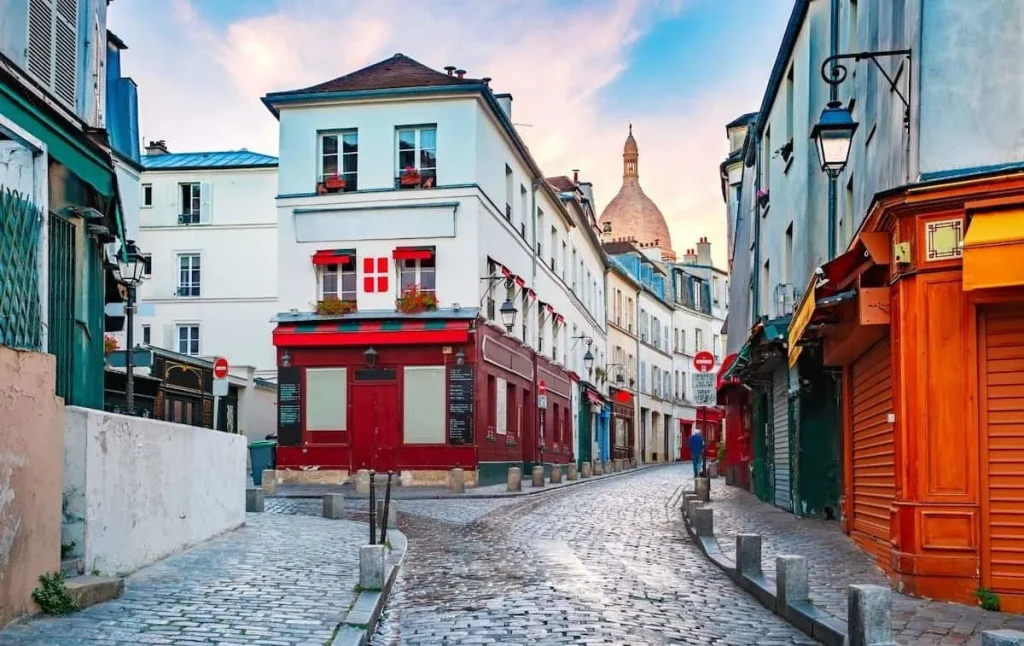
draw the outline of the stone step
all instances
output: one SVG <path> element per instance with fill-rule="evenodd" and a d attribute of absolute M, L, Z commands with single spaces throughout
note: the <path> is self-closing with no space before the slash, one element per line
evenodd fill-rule
<path fill-rule="evenodd" d="M 61 570 L 67 578 L 79 576 L 85 574 L 85 564 L 83 559 L 66 559 L 61 561 Z"/>
<path fill-rule="evenodd" d="M 80 610 L 93 605 L 121 597 L 124 590 L 124 579 L 92 576 L 79 576 L 65 580 L 65 586 Z"/>

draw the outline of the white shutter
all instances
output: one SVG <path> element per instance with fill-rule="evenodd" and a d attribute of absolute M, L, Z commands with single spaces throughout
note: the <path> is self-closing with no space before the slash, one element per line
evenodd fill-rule
<path fill-rule="evenodd" d="M 53 74 L 53 27 L 54 13 L 50 0 L 29 0 L 29 11 L 27 66 L 30 73 L 41 83 L 48 88 L 52 86 Z"/>
<path fill-rule="evenodd" d="M 176 333 L 176 329 L 173 324 L 163 325 L 163 339 L 159 340 L 155 339 L 151 339 L 152 345 L 177 352 L 178 349 Z"/>
<path fill-rule="evenodd" d="M 53 86 L 55 94 L 67 104 L 74 108 L 76 104 L 78 73 L 78 0 L 55 0 L 56 13 L 54 23 L 54 71 Z M 103 44 L 97 43 L 98 48 Z"/>
<path fill-rule="evenodd" d="M 212 220 L 212 184 L 209 182 L 202 182 L 200 186 L 200 199 L 201 203 L 200 212 L 200 223 L 209 224 Z"/>

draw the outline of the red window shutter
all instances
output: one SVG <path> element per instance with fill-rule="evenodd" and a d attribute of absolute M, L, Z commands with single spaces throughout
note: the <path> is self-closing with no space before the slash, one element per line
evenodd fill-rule
<path fill-rule="evenodd" d="M 374 269 L 374 262 L 372 258 L 364 258 L 363 267 L 363 273 L 373 273 Z M 372 291 L 371 289 L 367 291 Z"/>
<path fill-rule="evenodd" d="M 384 275 L 377 278 L 377 292 L 387 292 L 389 288 L 388 287 L 388 276 Z"/>
<path fill-rule="evenodd" d="M 388 270 L 388 257 L 381 257 L 377 259 L 377 273 L 386 273 Z M 386 279 L 384 284 L 386 285 Z"/>
<path fill-rule="evenodd" d="M 364 279 L 364 291 L 370 293 L 374 292 L 374 280 L 372 276 L 365 276 Z"/>

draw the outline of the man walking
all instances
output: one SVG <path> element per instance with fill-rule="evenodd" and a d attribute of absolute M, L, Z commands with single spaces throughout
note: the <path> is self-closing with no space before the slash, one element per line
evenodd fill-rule
<path fill-rule="evenodd" d="M 700 430 L 694 430 L 689 439 L 689 447 L 692 459 L 694 478 L 699 477 L 702 469 L 705 446 L 705 443 Z"/>

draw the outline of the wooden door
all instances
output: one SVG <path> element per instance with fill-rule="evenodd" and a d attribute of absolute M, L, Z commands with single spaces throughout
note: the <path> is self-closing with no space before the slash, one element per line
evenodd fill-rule
<path fill-rule="evenodd" d="M 399 426 L 398 409 L 398 389 L 396 383 L 366 383 L 356 382 L 351 387 L 352 407 L 351 452 L 353 470 L 364 469 L 373 469 L 379 472 L 398 469 Z"/>
<path fill-rule="evenodd" d="M 999 592 L 1024 593 L 1024 307 L 985 310 L 979 318 L 979 391 L 980 427 L 984 449 L 982 453 L 982 530 L 983 538 L 982 569 L 984 586 Z"/>
<path fill-rule="evenodd" d="M 851 531 L 876 557 L 887 558 L 890 538 L 890 506 L 895 497 L 895 441 L 893 423 L 889 420 L 894 411 L 890 343 L 888 338 L 879 342 L 853 363 L 850 373 L 852 382 L 851 414 L 852 460 L 852 518 Z"/>

